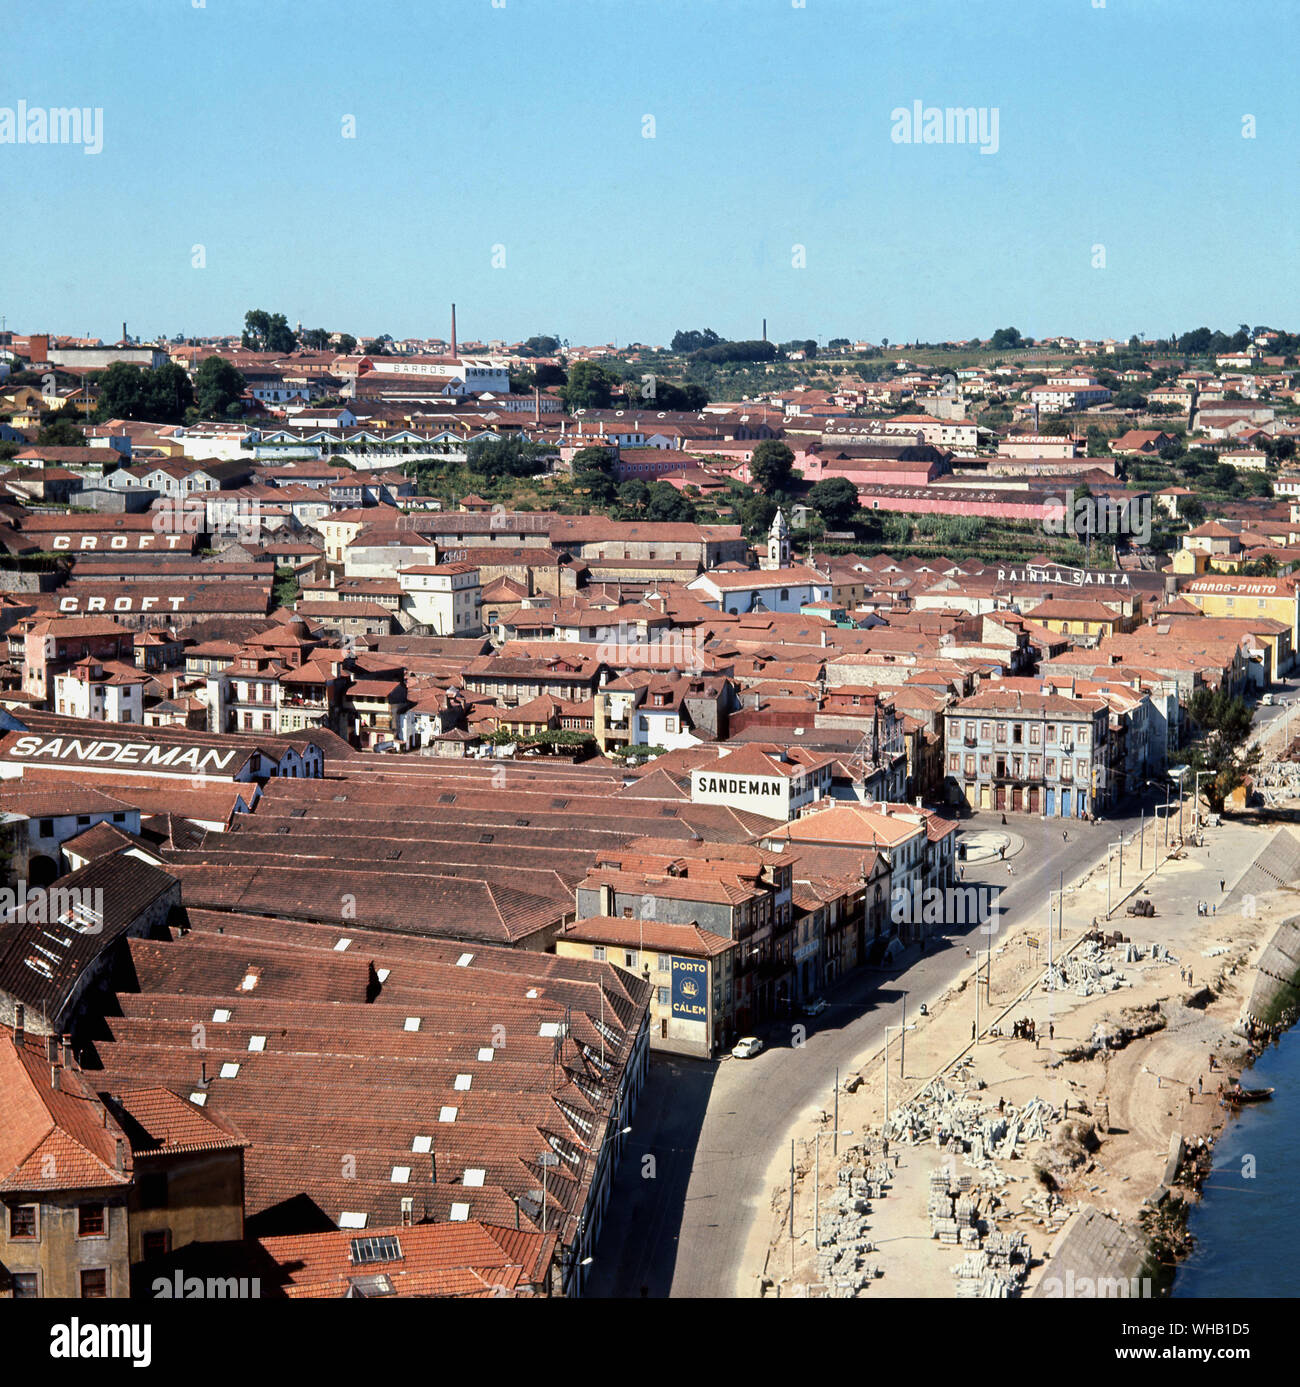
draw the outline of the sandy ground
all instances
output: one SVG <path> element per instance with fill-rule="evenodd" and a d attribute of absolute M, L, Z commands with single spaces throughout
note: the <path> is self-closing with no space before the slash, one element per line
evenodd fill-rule
<path fill-rule="evenodd" d="M 1221 1080 L 1236 1074 L 1246 1047 L 1232 1032 L 1253 985 L 1255 962 L 1279 921 L 1295 913 L 1298 899 L 1286 891 L 1258 898 L 1255 916 L 1197 915 L 1196 900 L 1221 901 L 1220 879 L 1233 883 L 1275 830 L 1228 823 L 1181 860 L 1165 860 L 1145 882 L 1159 913 L 1154 919 L 1127 918 L 1118 904 L 1105 932 L 1120 931 L 1149 955 L 1135 964 L 1115 963 L 1127 985 L 1090 997 L 1043 990 L 1047 922 L 994 937 L 990 965 L 981 960 L 981 1037 L 972 1045 L 976 960 L 958 984 L 928 1002 L 929 1012 L 906 1037 L 906 1073 L 902 1074 L 897 1035 L 890 1048 L 889 1100 L 891 1112 L 937 1075 L 995 1108 L 1000 1097 L 1016 1107 L 1035 1097 L 1095 1115 L 1102 1103 L 1109 1109 L 1109 1128 L 1095 1153 L 1068 1176 L 1055 1220 L 1024 1204 L 1026 1194 L 1042 1195 L 1026 1149 L 1019 1159 L 995 1161 L 996 1176 L 959 1164 L 987 1186 L 981 1209 L 991 1228 L 1025 1232 L 1038 1262 L 1069 1208 L 1088 1203 L 1132 1221 L 1160 1181 L 1174 1131 L 1191 1140 L 1214 1133 L 1227 1117 L 1214 1092 Z M 937 1147 L 894 1144 L 889 1157 L 899 1161 L 886 1197 L 874 1201 L 867 1225 L 883 1275 L 866 1290 L 870 1296 L 953 1296 L 958 1249 L 931 1239 L 926 1204 L 928 1173 L 946 1160 Z M 736 1295 L 777 1294 L 817 1295 L 813 1245 L 813 1131 L 830 1131 L 830 1117 L 814 1107 L 794 1124 L 795 1174 L 794 1237 L 790 1237 L 790 1143 L 766 1172 L 771 1208 L 756 1222 L 736 1284 Z M 867 1139 L 877 1152 L 886 1099 L 883 1057 L 879 1049 L 860 1057 L 861 1087 L 840 1099 L 841 1153 Z M 1110 1028 L 1125 1010 L 1159 1002 L 1166 1028 L 1089 1059 L 1066 1059 L 1066 1051 L 1091 1037 L 1100 1022 Z M 1107 907 L 1105 866 L 1067 888 L 1055 955 L 1078 941 Z M 828 1135 L 821 1140 L 821 1198 L 833 1192 L 838 1164 Z M 1009 1039 L 1011 1021 L 1026 1015 L 1036 1020 L 1040 1043 Z M 1184 1004 L 1207 983 L 1216 995 L 1206 1006 Z M 1174 962 L 1150 960 L 1152 941 L 1172 951 Z M 1150 826 L 1144 851 L 1149 865 L 1156 855 Z M 993 1025 L 1006 1029 L 1003 1039 L 986 1034 Z M 956 1079 L 952 1066 L 968 1058 Z M 1223 1071 L 1208 1068 L 1212 1053 Z M 1179 972 L 1190 968 L 1190 986 Z"/>

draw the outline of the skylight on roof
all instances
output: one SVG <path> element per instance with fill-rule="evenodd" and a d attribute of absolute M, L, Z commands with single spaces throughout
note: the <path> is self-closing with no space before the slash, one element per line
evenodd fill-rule
<path fill-rule="evenodd" d="M 565 1032 L 564 1022 L 542 1022 L 538 1033 L 540 1037 L 551 1038 L 561 1037 Z"/>
<path fill-rule="evenodd" d="M 477 1053 L 477 1059 L 481 1062 L 491 1062 L 494 1058 L 495 1051 L 493 1047 L 481 1047 Z"/>
<path fill-rule="evenodd" d="M 257 986 L 259 979 L 259 974 L 255 972 L 249 972 L 245 974 L 240 986 L 239 990 L 247 992 L 252 990 Z"/>
<path fill-rule="evenodd" d="M 462 953 L 457 960 L 456 966 L 461 967 L 467 967 L 472 961 L 474 957 L 474 953 Z"/>
<path fill-rule="evenodd" d="M 189 1100 L 197 1106 L 201 1107 L 205 1105 L 207 1100 L 207 1096 L 204 1092 L 195 1090 L 189 1094 Z"/>
<path fill-rule="evenodd" d="M 462 1182 L 466 1187 L 480 1187 L 484 1186 L 486 1172 L 482 1169 L 466 1169 L 464 1172 Z"/>
<path fill-rule="evenodd" d="M 428 1135 L 418 1135 L 413 1139 L 412 1148 L 412 1152 L 418 1154 L 427 1154 L 431 1152 L 432 1148 L 432 1137 Z"/>
<path fill-rule="evenodd" d="M 266 1045 L 266 1035 L 252 1035 L 249 1039 L 249 1043 L 248 1048 L 249 1052 L 264 1052 Z"/>
<path fill-rule="evenodd" d="M 471 1088 L 472 1078 L 471 1074 L 458 1074 L 455 1079 L 454 1084 L 454 1088 L 458 1091 L 467 1091 Z"/>
<path fill-rule="evenodd" d="M 404 1184 L 409 1182 L 411 1170 L 408 1166 L 394 1166 L 391 1171 L 390 1182 L 395 1183 Z"/>
<path fill-rule="evenodd" d="M 450 1204 L 449 1221 L 468 1221 L 470 1214 L 470 1207 L 468 1203 L 461 1203 L 458 1202 Z"/>
<path fill-rule="evenodd" d="M 458 1108 L 451 1106 L 444 1106 L 440 1108 L 439 1121 L 443 1123 L 455 1123 L 458 1112 Z"/>
<path fill-rule="evenodd" d="M 214 1010 L 212 1018 L 213 1023 L 224 1023 L 229 1022 L 232 1012 L 228 1009 L 222 1008 L 218 1008 Z"/>
<path fill-rule="evenodd" d="M 224 1079 L 235 1078 L 239 1072 L 241 1065 L 237 1062 L 226 1062 L 222 1064 L 220 1071 L 220 1077 Z"/>
<path fill-rule="evenodd" d="M 338 940 L 334 947 L 334 951 L 339 952 L 345 951 L 349 948 L 353 941 L 347 937 L 343 937 Z"/>
<path fill-rule="evenodd" d="M 376 969 L 376 976 L 381 984 L 386 981 L 390 974 L 391 970 L 387 968 Z"/>
<path fill-rule="evenodd" d="M 540 995 L 538 989 L 534 988 L 530 988 L 525 994 L 527 999 L 535 999 Z"/>
<path fill-rule="evenodd" d="M 407 1032 L 419 1032 L 421 1025 L 421 1018 L 417 1016 L 406 1017 L 404 1023 L 404 1030 Z"/>

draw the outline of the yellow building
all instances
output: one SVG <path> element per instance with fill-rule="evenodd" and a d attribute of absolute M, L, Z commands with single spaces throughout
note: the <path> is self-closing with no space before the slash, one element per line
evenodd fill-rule
<path fill-rule="evenodd" d="M 574 920 L 555 940 L 556 955 L 611 963 L 651 983 L 650 1047 L 705 1057 L 712 1055 L 722 1037 L 732 1032 L 734 1020 L 731 993 L 730 955 L 738 943 L 702 929 L 694 923 L 675 924 L 657 920 L 595 916 Z"/>

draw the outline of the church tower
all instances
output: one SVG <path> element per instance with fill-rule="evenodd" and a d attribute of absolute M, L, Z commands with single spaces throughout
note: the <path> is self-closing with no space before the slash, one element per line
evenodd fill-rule
<path fill-rule="evenodd" d="M 770 528 L 765 559 L 759 564 L 764 571 L 789 567 L 791 556 L 789 530 L 782 509 L 778 508 Z"/>

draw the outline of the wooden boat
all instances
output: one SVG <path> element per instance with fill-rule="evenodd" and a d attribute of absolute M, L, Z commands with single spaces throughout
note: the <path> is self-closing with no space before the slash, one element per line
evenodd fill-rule
<path fill-rule="evenodd" d="M 1235 1106 L 1269 1100 L 1275 1090 L 1271 1087 L 1262 1089 L 1246 1089 L 1236 1088 L 1226 1089 L 1223 1094 L 1224 1103 Z"/>

